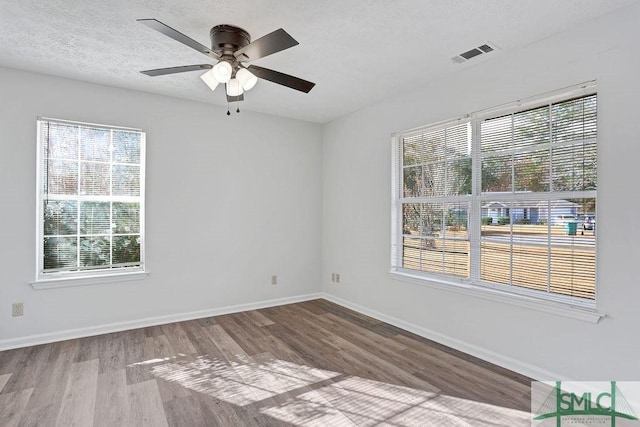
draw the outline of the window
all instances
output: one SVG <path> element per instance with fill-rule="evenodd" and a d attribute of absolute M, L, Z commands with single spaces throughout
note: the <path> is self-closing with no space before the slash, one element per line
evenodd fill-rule
<path fill-rule="evenodd" d="M 392 271 L 431 280 L 455 281 L 562 302 L 593 307 L 595 302 L 597 157 L 597 97 L 593 83 L 516 104 L 476 113 L 462 118 L 394 135 L 392 230 Z"/>
<path fill-rule="evenodd" d="M 49 119 L 38 119 L 38 253 L 37 280 L 58 279 L 140 271 L 144 270 L 144 168 L 145 134 L 139 130 L 127 129 Z"/>

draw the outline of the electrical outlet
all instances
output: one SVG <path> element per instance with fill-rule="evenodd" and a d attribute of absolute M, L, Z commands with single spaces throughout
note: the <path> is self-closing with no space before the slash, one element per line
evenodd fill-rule
<path fill-rule="evenodd" d="M 15 303 L 13 304 L 12 305 L 12 316 L 16 317 L 19 316 L 23 316 L 24 312 L 24 308 L 23 303 Z"/>
<path fill-rule="evenodd" d="M 335 273 L 331 273 L 331 282 L 335 283 L 335 275 L 336 277 Z"/>
<path fill-rule="evenodd" d="M 271 280 L 271 284 L 273 285 L 277 285 L 278 281 L 277 275 L 272 275 Z"/>
<path fill-rule="evenodd" d="M 336 283 L 340 283 L 340 274 L 336 273 L 335 276 L 335 281 Z"/>

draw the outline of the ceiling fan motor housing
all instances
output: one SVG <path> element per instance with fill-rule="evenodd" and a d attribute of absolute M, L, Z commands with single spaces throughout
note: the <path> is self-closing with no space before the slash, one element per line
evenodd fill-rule
<path fill-rule="evenodd" d="M 241 28 L 229 25 L 218 25 L 211 28 L 210 33 L 211 45 L 213 50 L 221 55 L 232 54 L 237 50 L 247 45 L 251 42 L 250 34 L 248 32 Z"/>

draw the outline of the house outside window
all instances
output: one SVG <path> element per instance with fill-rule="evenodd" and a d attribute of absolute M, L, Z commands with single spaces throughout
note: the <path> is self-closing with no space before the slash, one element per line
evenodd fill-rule
<path fill-rule="evenodd" d="M 42 118 L 38 120 L 38 164 L 37 267 L 36 281 L 111 275 L 144 271 L 144 181 L 145 133 L 139 130 L 113 127 Z"/>
<path fill-rule="evenodd" d="M 585 218 L 595 218 L 597 182 L 597 99 L 595 83 L 588 83 L 557 92 L 394 135 L 393 142 L 392 246 L 391 255 L 392 272 L 428 281 L 467 285 L 593 308 L 596 296 L 596 228 L 580 223 Z"/>

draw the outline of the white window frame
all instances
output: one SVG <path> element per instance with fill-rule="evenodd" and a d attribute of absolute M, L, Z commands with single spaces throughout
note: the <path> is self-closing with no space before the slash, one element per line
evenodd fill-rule
<path fill-rule="evenodd" d="M 37 117 L 37 153 L 36 176 L 36 279 L 29 284 L 36 290 L 127 281 L 144 279 L 149 274 L 145 266 L 145 243 L 146 239 L 145 226 L 145 193 L 146 133 L 140 129 L 99 124 L 44 117 Z M 48 122 L 53 122 L 109 130 L 115 130 L 139 132 L 141 136 L 140 147 L 140 196 L 134 198 L 140 205 L 140 261 L 139 265 L 121 268 L 98 268 L 94 270 L 79 270 L 48 272 L 44 272 L 44 201 L 42 164 L 43 160 L 42 145 L 46 142 L 41 140 L 41 126 Z M 114 201 L 108 196 L 104 196 L 105 201 Z M 92 201 L 101 198 L 101 196 L 92 196 Z M 74 195 L 69 198 L 75 200 Z"/>
<path fill-rule="evenodd" d="M 481 203 L 495 197 L 482 194 L 480 186 L 481 162 L 480 128 L 482 120 L 509 114 L 573 98 L 597 93 L 595 80 L 578 85 L 466 115 L 452 120 L 447 120 L 422 127 L 392 134 L 392 160 L 391 252 L 390 277 L 394 279 L 511 304 L 596 323 L 603 315 L 596 310 L 598 286 L 596 286 L 596 298 L 592 300 L 543 292 L 515 286 L 493 285 L 479 280 L 481 234 L 480 229 Z M 449 127 L 467 121 L 471 122 L 472 130 L 472 194 L 468 195 L 443 197 L 446 201 L 455 200 L 470 202 L 468 228 L 470 251 L 470 276 L 466 278 L 402 268 L 403 226 L 403 205 L 406 201 L 403 192 L 403 162 L 402 144 L 403 138 L 415 134 Z M 571 193 L 574 198 L 596 197 L 596 190 Z M 535 195 L 509 195 L 512 200 L 531 198 Z"/>

